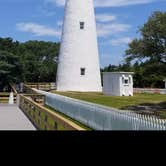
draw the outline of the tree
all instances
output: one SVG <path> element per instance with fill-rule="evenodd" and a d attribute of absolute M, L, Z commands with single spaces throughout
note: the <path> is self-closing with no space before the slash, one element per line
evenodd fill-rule
<path fill-rule="evenodd" d="M 126 56 L 125 58 L 127 62 L 136 61 L 139 65 L 140 63 L 140 69 L 138 69 L 138 65 L 135 71 L 138 78 L 140 79 L 141 74 L 142 76 L 142 85 L 139 86 L 161 87 L 163 83 L 163 80 L 166 76 L 166 12 L 160 12 L 158 11 L 153 13 L 151 17 L 149 17 L 148 21 L 139 30 L 141 34 L 141 38 L 139 39 L 135 39 L 129 44 L 129 48 L 126 52 Z"/>
<path fill-rule="evenodd" d="M 126 52 L 126 59 L 131 60 L 139 59 L 141 60 L 145 58 L 149 58 L 150 61 L 161 63 L 166 63 L 166 12 L 162 13 L 163 12 L 154 12 L 154 13 L 144 25 L 144 26 L 140 28 L 141 35 L 141 39 L 135 39 L 129 44 L 129 48 Z"/>
<path fill-rule="evenodd" d="M 59 48 L 60 44 L 58 43 L 49 42 L 41 41 L 28 41 L 24 43 L 21 43 L 17 41 L 13 41 L 13 39 L 11 38 L 0 38 L 0 77 L 1 87 L 5 86 L 6 85 L 10 82 L 21 82 L 19 81 L 28 82 L 36 82 L 40 81 L 45 82 L 54 82 L 56 78 L 57 63 L 56 60 L 58 56 L 59 52 Z"/>
<path fill-rule="evenodd" d="M 23 66 L 24 76 L 24 81 L 37 82 L 37 81 L 48 82 L 55 81 L 56 77 L 57 62 L 55 60 L 59 53 L 59 43 L 48 42 L 40 41 L 29 41 L 25 43 L 22 43 L 21 45 L 22 53 L 20 54 L 21 62 Z"/>
<path fill-rule="evenodd" d="M 3 87 L 8 85 L 9 83 L 14 82 L 19 78 L 19 74 L 21 71 L 20 65 L 19 62 L 19 58 L 13 54 L 5 51 L 0 51 L 0 79 L 1 77 L 0 82 L 0 87 L 2 91 Z"/>

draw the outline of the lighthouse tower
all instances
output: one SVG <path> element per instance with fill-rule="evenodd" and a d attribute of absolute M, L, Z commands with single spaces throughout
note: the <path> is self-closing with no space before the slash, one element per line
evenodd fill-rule
<path fill-rule="evenodd" d="M 57 80 L 57 91 L 71 91 L 94 92 L 98 92 L 102 90 L 101 85 L 100 67 L 99 62 L 98 48 L 97 39 L 96 26 L 94 10 L 93 0 L 66 0 L 63 28 L 62 38 L 58 63 Z"/>

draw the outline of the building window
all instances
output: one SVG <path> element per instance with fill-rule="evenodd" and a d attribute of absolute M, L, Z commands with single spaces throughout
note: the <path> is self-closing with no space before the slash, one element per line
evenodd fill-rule
<path fill-rule="evenodd" d="M 126 77 L 123 75 L 122 78 L 122 84 L 127 85 L 130 83 L 130 78 Z"/>
<path fill-rule="evenodd" d="M 81 75 L 84 76 L 85 74 L 85 68 L 81 68 Z"/>
<path fill-rule="evenodd" d="M 122 84 L 125 84 L 125 78 L 126 77 L 122 76 Z"/>
<path fill-rule="evenodd" d="M 128 84 L 129 82 L 129 80 L 127 79 L 125 79 L 125 84 Z"/>
<path fill-rule="evenodd" d="M 85 23 L 84 22 L 80 22 L 80 29 L 84 29 Z"/>

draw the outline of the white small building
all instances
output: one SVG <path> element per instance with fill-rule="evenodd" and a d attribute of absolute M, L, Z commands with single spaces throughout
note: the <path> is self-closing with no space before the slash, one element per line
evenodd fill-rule
<path fill-rule="evenodd" d="M 104 72 L 103 75 L 103 91 L 104 95 L 121 96 L 133 96 L 133 74 L 135 73 L 131 72 Z"/>

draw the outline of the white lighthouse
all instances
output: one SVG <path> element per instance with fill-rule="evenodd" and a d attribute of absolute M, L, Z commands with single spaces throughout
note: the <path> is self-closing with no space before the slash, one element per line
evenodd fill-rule
<path fill-rule="evenodd" d="M 80 91 L 85 92 L 102 91 L 101 84 L 100 68 L 99 61 L 98 47 L 97 40 L 96 26 L 94 10 L 93 0 L 66 0 L 64 21 L 63 26 L 62 40 L 61 42 L 60 53 L 58 62 L 57 83 L 57 91 Z"/>

